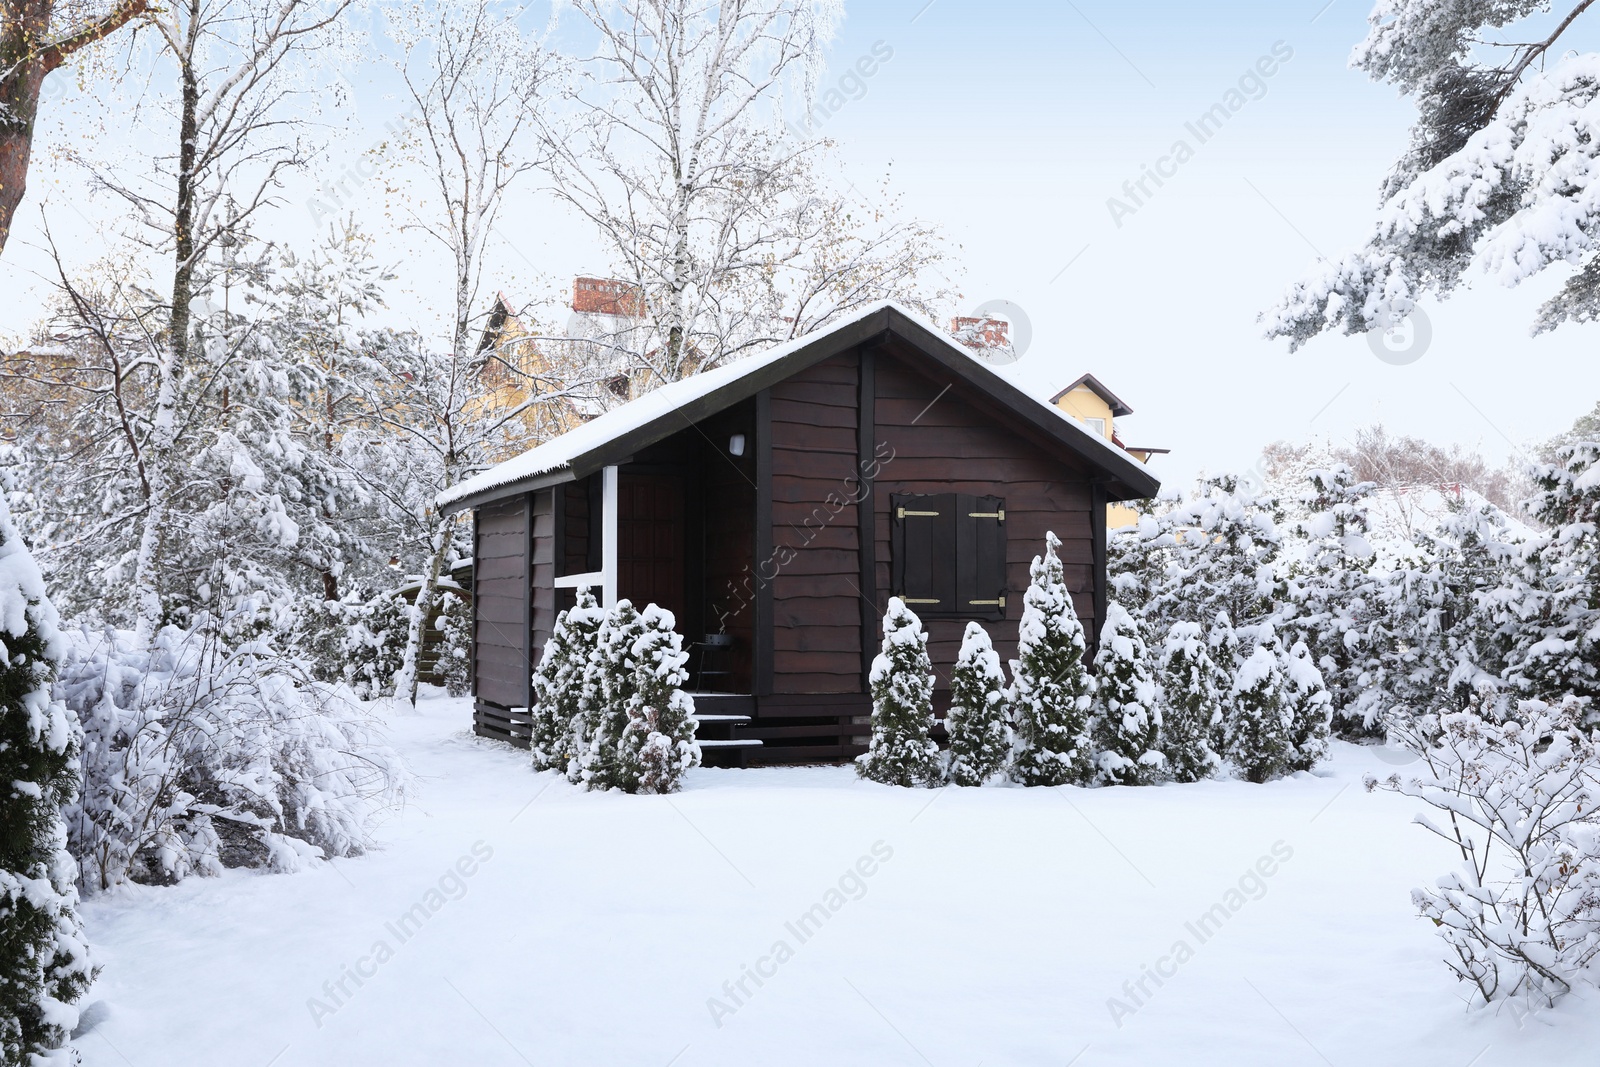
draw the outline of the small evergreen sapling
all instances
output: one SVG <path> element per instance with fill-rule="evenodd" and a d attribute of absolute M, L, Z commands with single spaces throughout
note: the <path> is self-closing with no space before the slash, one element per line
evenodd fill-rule
<path fill-rule="evenodd" d="M 1279 654 L 1271 642 L 1271 630 L 1267 628 L 1264 635 L 1269 641 L 1258 641 L 1251 654 L 1240 663 L 1229 696 L 1229 705 L 1225 713 L 1225 754 L 1236 764 L 1250 782 L 1261 783 L 1284 774 L 1291 752 L 1289 712 Z"/>
<path fill-rule="evenodd" d="M 1285 695 L 1289 726 L 1289 742 L 1288 769 L 1292 771 L 1309 771 L 1327 755 L 1333 704 L 1332 698 L 1305 642 L 1298 640 L 1282 659 L 1282 667 L 1286 682 Z"/>
<path fill-rule="evenodd" d="M 605 615 L 588 589 L 579 590 L 576 604 L 558 615 L 532 680 L 533 690 L 530 746 L 534 770 L 567 771 L 569 762 L 575 754 L 574 740 L 575 724 L 581 712 L 584 681 Z"/>
<path fill-rule="evenodd" d="M 954 785 L 980 786 L 1004 769 L 1011 742 L 1000 661 L 983 626 L 976 622 L 969 622 L 951 676 L 951 704 L 945 720 L 950 749 L 949 776 Z"/>
<path fill-rule="evenodd" d="M 1086 640 L 1065 583 L 1063 568 L 1056 551 L 1062 542 L 1052 533 L 1046 533 L 1046 554 L 1033 560 L 1019 628 L 1018 659 L 1011 664 L 1013 682 L 1009 696 L 1013 711 L 1015 734 L 1011 765 L 1012 776 L 1023 785 L 1054 785 L 1089 781 L 1091 771 L 1090 726 L 1094 682 L 1085 669 Z"/>
<path fill-rule="evenodd" d="M 1223 718 L 1223 694 L 1227 691 L 1228 677 L 1211 658 L 1199 623 L 1179 622 L 1171 627 L 1163 645 L 1160 670 L 1160 688 L 1164 698 L 1162 745 L 1171 779 L 1184 784 L 1213 776 L 1220 762 L 1210 740 Z"/>
<path fill-rule="evenodd" d="M 1143 622 L 1113 601 L 1108 606 L 1095 661 L 1097 693 L 1099 699 L 1097 768 L 1104 781 L 1111 784 L 1149 784 L 1160 778 L 1166 763 L 1160 744 L 1162 721 Z"/>
<path fill-rule="evenodd" d="M 621 741 L 621 766 L 637 770 L 637 776 L 618 784 L 627 792 L 666 794 L 678 790 L 683 774 L 701 763 L 701 750 L 695 739 L 697 724 L 693 717 L 693 701 L 681 687 L 688 678 L 681 636 L 675 630 L 675 619 L 671 612 L 651 603 L 639 616 L 643 633 L 630 650 L 636 667 L 633 688 L 626 707 L 628 722 Z"/>
<path fill-rule="evenodd" d="M 52 697 L 50 680 L 63 649 L 55 612 L 46 596 L 42 577 L 10 519 L 4 493 L 0 492 L 0 989 L 0 1064 L 13 1065 L 43 1063 L 46 1051 L 62 1047 L 76 1018 L 75 1004 L 93 978 L 86 942 L 76 910 L 76 865 L 67 850 L 67 832 L 61 809 L 78 793 L 77 757 L 83 734 L 64 703 Z"/>
<path fill-rule="evenodd" d="M 926 650 L 927 637 L 920 620 L 898 596 L 890 598 L 884 618 L 881 651 L 871 666 L 869 681 L 872 704 L 872 732 L 868 750 L 857 758 L 858 775 L 880 783 L 910 787 L 938 785 L 942 778 L 938 745 L 928 737 L 933 724 L 931 663 Z"/>

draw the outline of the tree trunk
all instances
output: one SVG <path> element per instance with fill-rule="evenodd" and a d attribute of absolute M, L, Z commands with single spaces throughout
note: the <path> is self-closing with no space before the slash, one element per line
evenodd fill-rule
<path fill-rule="evenodd" d="M 124 0 L 102 18 L 61 37 L 51 38 L 51 27 L 57 0 L 5 0 L 6 18 L 0 29 L 0 254 L 4 251 L 18 207 L 24 197 L 39 99 L 44 79 L 76 50 L 101 39 L 147 11 L 149 0 Z"/>
<path fill-rule="evenodd" d="M 441 517 L 434 533 L 431 556 L 428 569 L 411 610 L 406 649 L 401 668 L 397 673 L 394 696 L 397 701 L 404 700 L 414 709 L 417 697 L 420 657 L 426 629 L 426 621 L 430 614 L 445 555 L 451 542 L 449 531 L 451 519 Z"/>
<path fill-rule="evenodd" d="M 176 441 L 178 395 L 188 353 L 194 266 L 194 244 L 192 228 L 195 202 L 195 167 L 199 89 L 194 64 L 193 28 L 199 25 L 198 0 L 189 0 L 191 35 L 187 52 L 178 56 L 182 91 L 181 138 L 174 219 L 175 228 L 174 275 L 167 347 L 158 369 L 158 392 L 150 439 L 149 494 L 134 577 L 138 606 L 137 634 L 141 648 L 148 645 L 160 623 L 162 613 L 157 572 L 157 545 L 166 519 L 171 467 Z"/>

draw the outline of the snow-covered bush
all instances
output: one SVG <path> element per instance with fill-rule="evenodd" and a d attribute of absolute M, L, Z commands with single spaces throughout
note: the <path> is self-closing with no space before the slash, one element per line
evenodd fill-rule
<path fill-rule="evenodd" d="M 1033 559 L 1019 627 L 1018 658 L 1010 664 L 1013 682 L 1008 696 L 1014 719 L 1014 741 L 1010 774 L 1023 785 L 1055 785 L 1088 782 L 1092 773 L 1090 730 L 1094 682 L 1085 665 L 1086 640 L 1065 583 L 1064 570 L 1056 552 L 1062 542 L 1051 532 L 1046 535 L 1046 553 Z"/>
<path fill-rule="evenodd" d="M 622 743 L 629 724 L 628 707 L 636 688 L 638 663 L 633 653 L 634 646 L 646 633 L 641 617 L 630 601 L 624 598 L 606 612 L 595 639 L 582 684 L 582 714 L 576 722 L 573 737 L 575 757 L 568 769 L 569 777 L 591 789 L 623 788 L 630 780 L 637 780 L 638 769 L 625 764 L 627 753 Z"/>
<path fill-rule="evenodd" d="M 1520 701 L 1513 718 L 1499 724 L 1481 714 L 1495 694 L 1486 691 L 1467 711 L 1396 719 L 1389 736 L 1421 757 L 1408 774 L 1366 779 L 1367 789 L 1379 788 L 1422 800 L 1447 816 L 1438 822 L 1419 814 L 1416 821 L 1457 848 L 1462 866 L 1432 887 L 1413 890 L 1413 901 L 1450 947 L 1449 968 L 1488 1002 L 1517 995 L 1552 1004 L 1600 952 L 1600 829 L 1594 824 L 1595 805 L 1600 802 L 1600 746 L 1582 724 L 1582 707 L 1574 700 L 1554 706 L 1538 701 Z"/>
<path fill-rule="evenodd" d="M 44 1063 L 44 1052 L 62 1047 L 77 1018 L 76 1004 L 94 975 L 77 912 L 76 867 L 67 849 L 62 807 L 74 801 L 78 786 L 76 758 L 83 737 L 70 711 L 51 693 L 51 675 L 64 649 L 55 612 L 45 593 L 43 578 L 11 520 L 4 493 L 0 491 L 0 1062 L 8 1066 Z"/>
<path fill-rule="evenodd" d="M 1230 688 L 1230 676 L 1211 659 L 1201 626 L 1192 622 L 1177 622 L 1169 630 L 1163 645 L 1159 673 L 1163 717 L 1161 742 L 1168 774 L 1176 782 L 1194 782 L 1213 775 L 1220 763 L 1211 741 L 1222 725 L 1224 695 Z"/>
<path fill-rule="evenodd" d="M 126 881 L 162 884 L 238 866 L 293 870 L 312 857 L 356 855 L 369 846 L 371 819 L 399 798 L 408 779 L 400 761 L 357 706 L 330 687 L 314 682 L 263 640 L 233 645 L 223 638 L 226 627 L 203 619 L 195 628 L 163 627 L 147 647 L 128 631 L 83 628 L 70 634 L 55 691 L 77 715 L 84 728 L 82 795 L 69 811 L 70 843 L 86 890 L 95 891 Z"/>
<path fill-rule="evenodd" d="M 536 712 L 537 758 L 554 766 L 560 762 L 559 746 L 570 743 L 574 755 L 567 765 L 568 777 L 592 790 L 617 789 L 630 793 L 664 793 L 676 790 L 684 773 L 701 763 L 691 697 L 684 691 L 687 658 L 671 612 L 652 604 L 640 612 L 625 598 L 603 613 L 586 594 L 565 617 L 562 638 L 545 678 L 536 677 L 536 697 L 546 698 L 550 718 Z M 590 649 L 581 680 L 575 688 L 558 695 L 549 688 L 560 678 L 571 678 L 585 646 Z M 575 708 L 568 738 L 561 735 L 559 717 L 566 708 Z"/>
<path fill-rule="evenodd" d="M 882 624 L 883 635 L 880 653 L 873 661 L 869 675 L 872 733 L 867 751 L 856 758 L 856 768 L 860 777 L 886 784 L 910 787 L 937 785 L 942 779 L 939 748 L 928 736 L 934 723 L 932 704 L 933 673 L 926 648 L 928 638 L 919 619 L 899 597 L 891 597 Z"/>
<path fill-rule="evenodd" d="M 1143 622 L 1114 601 L 1108 607 L 1095 660 L 1097 689 L 1096 764 L 1102 780 L 1111 784 L 1151 784 L 1164 773 L 1166 761 L 1161 745 L 1162 715 Z"/>
<path fill-rule="evenodd" d="M 1309 650 L 1303 641 L 1296 641 L 1290 650 L 1280 658 L 1285 681 L 1284 698 L 1289 727 L 1289 752 L 1286 767 L 1292 771 L 1311 771 L 1327 754 L 1333 702 Z"/>
<path fill-rule="evenodd" d="M 1291 757 L 1290 724 L 1280 655 L 1274 648 L 1275 639 L 1267 632 L 1240 663 L 1234 677 L 1224 715 L 1224 755 L 1236 764 L 1249 782 L 1262 783 L 1283 774 Z"/>
<path fill-rule="evenodd" d="M 342 661 L 341 672 L 344 680 L 362 700 L 379 699 L 393 692 L 395 678 L 405 658 L 411 604 L 398 593 L 381 593 L 363 602 L 344 602 L 338 607 L 329 606 L 330 615 L 341 628 L 338 643 Z"/>
<path fill-rule="evenodd" d="M 1011 743 L 1001 664 L 986 630 L 978 622 L 968 622 L 956 662 L 951 673 L 951 702 L 945 721 L 949 742 L 949 778 L 955 785 L 980 786 L 1004 770 Z"/>
<path fill-rule="evenodd" d="M 686 654 L 672 612 L 651 603 L 639 616 L 643 632 L 630 651 L 636 664 L 634 684 L 626 707 L 628 723 L 620 743 L 623 766 L 637 770 L 637 776 L 622 787 L 629 792 L 663 794 L 677 791 L 684 773 L 701 764 L 701 750 L 695 739 L 697 724 L 693 717 L 693 699 L 681 688 L 688 678 Z"/>
<path fill-rule="evenodd" d="M 532 680 L 533 690 L 530 747 L 534 770 L 566 771 L 575 754 L 574 741 L 575 724 L 582 711 L 585 679 L 605 614 L 588 588 L 579 591 L 575 606 L 559 613 Z"/>

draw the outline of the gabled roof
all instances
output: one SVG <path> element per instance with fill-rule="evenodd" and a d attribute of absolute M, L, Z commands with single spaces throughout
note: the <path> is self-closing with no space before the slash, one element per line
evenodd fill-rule
<path fill-rule="evenodd" d="M 1133 409 L 1103 385 L 1094 375 L 1086 373 L 1050 398 L 1051 405 L 1058 404 L 1061 398 L 1080 386 L 1087 387 L 1108 404 L 1114 417 L 1121 417 L 1133 414 Z"/>
<path fill-rule="evenodd" d="M 942 370 L 950 372 L 1094 468 L 1112 500 L 1154 497 L 1160 484 L 1138 461 L 1054 406 L 1024 392 L 925 319 L 891 302 L 879 302 L 824 328 L 758 354 L 661 387 L 522 454 L 463 481 L 438 496 L 437 504 L 447 513 L 589 475 L 777 383 L 822 360 L 891 333 Z"/>

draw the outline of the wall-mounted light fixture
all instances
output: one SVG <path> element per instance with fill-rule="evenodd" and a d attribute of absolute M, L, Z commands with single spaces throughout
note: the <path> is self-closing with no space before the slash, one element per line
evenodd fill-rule
<path fill-rule="evenodd" d="M 746 438 L 744 434 L 733 434 L 729 440 L 728 449 L 731 455 L 738 457 L 744 455 L 746 443 Z"/>

